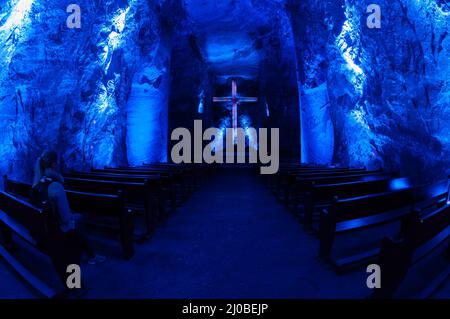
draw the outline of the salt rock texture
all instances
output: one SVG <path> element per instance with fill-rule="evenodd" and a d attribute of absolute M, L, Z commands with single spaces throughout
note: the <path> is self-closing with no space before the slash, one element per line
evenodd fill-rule
<path fill-rule="evenodd" d="M 343 1 L 322 1 L 311 0 L 302 2 L 292 1 L 289 6 L 296 36 L 298 53 L 302 69 L 302 83 L 306 89 L 317 87 L 326 82 L 330 101 L 327 107 L 335 128 L 334 162 L 344 165 L 364 165 L 368 167 L 382 167 L 399 170 L 403 173 L 425 180 L 445 177 L 446 170 L 450 167 L 449 120 L 449 81 L 450 77 L 449 60 L 450 40 L 448 36 L 450 18 L 449 7 L 444 1 L 428 0 L 385 0 L 377 1 L 381 9 L 381 29 L 369 28 L 366 22 L 370 14 L 366 10 L 373 1 L 347 0 Z"/>
<path fill-rule="evenodd" d="M 69 14 L 65 10 L 72 1 L 49 0 L 13 0 L 6 3 L 1 12 L 0 21 L 0 109 L 2 121 L 0 131 L 0 171 L 12 174 L 18 178 L 29 179 L 35 160 L 45 148 L 55 149 L 61 153 L 63 166 L 78 169 L 85 169 L 107 165 L 126 165 L 129 161 L 135 163 L 164 158 L 151 152 L 143 153 L 150 146 L 164 149 L 167 142 L 167 136 L 154 134 L 156 127 L 167 122 L 167 82 L 170 33 L 176 27 L 161 17 L 170 12 L 174 12 L 172 5 L 165 2 L 140 0 L 118 1 L 78 1 L 82 14 L 81 29 L 70 29 L 65 25 Z M 141 146 L 135 144 L 142 142 L 136 135 L 148 136 Z M 142 105 L 142 95 L 152 98 L 146 104 Z M 126 145 L 128 133 L 135 142 Z M 150 119 L 148 125 L 142 125 L 142 119 Z M 141 119 L 136 120 L 136 110 L 140 113 Z M 127 156 L 127 146 L 134 152 Z"/>
<path fill-rule="evenodd" d="M 251 112 L 242 113 L 240 119 L 259 127 L 281 127 L 281 158 L 301 160 L 312 164 L 334 164 L 399 170 L 422 181 L 444 178 L 450 165 L 449 7 L 444 0 L 378 0 L 381 11 L 381 29 L 372 29 L 367 26 L 369 0 L 244 0 L 240 1 L 162 0 L 78 1 L 82 14 L 81 29 L 69 29 L 66 25 L 68 0 L 3 0 L 0 5 L 0 171 L 21 179 L 30 179 L 36 157 L 46 148 L 56 149 L 62 156 L 62 168 L 88 169 L 93 166 L 140 165 L 144 162 L 167 161 L 171 129 L 181 126 L 189 127 L 195 118 L 203 119 L 210 127 L 229 121 L 229 114 L 217 119 L 211 103 L 215 88 L 228 86 L 227 77 L 239 75 L 258 89 L 260 101 L 256 107 L 264 109 L 256 119 Z"/>

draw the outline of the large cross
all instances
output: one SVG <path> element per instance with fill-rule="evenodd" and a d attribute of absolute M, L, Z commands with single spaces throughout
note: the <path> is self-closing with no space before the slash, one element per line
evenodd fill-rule
<path fill-rule="evenodd" d="M 238 105 L 243 102 L 254 103 L 258 101 L 258 97 L 242 97 L 238 96 L 237 91 L 237 85 L 236 80 L 232 80 L 232 96 L 230 97 L 215 97 L 213 98 L 213 102 L 231 103 L 232 105 L 232 122 L 234 135 L 236 135 L 236 130 L 238 126 Z"/>

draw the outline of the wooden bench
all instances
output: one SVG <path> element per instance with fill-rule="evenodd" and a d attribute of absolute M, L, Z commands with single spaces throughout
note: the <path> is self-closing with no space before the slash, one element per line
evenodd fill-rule
<path fill-rule="evenodd" d="M 51 212 L 49 206 L 44 206 L 44 208 L 38 208 L 19 198 L 5 192 L 0 192 L 0 231 L 3 235 L 5 241 L 4 245 L 0 245 L 0 254 L 10 266 L 34 288 L 44 296 L 48 298 L 53 298 L 60 292 L 52 287 L 22 264 L 15 256 L 14 252 L 10 250 L 13 240 L 12 233 L 14 233 L 24 240 L 27 244 L 45 256 L 52 258 L 48 244 L 52 242 L 52 237 L 49 231 L 48 223 Z M 69 264 L 80 264 L 80 252 L 73 251 L 73 259 L 69 261 Z M 60 269 L 59 275 L 62 281 Z"/>
<path fill-rule="evenodd" d="M 90 179 L 80 178 L 75 178 L 65 177 L 65 185 L 68 190 L 90 193 L 110 194 L 111 195 L 121 193 L 123 197 L 127 207 L 136 210 L 142 210 L 144 215 L 146 230 L 145 238 L 149 237 L 155 229 L 159 218 L 166 214 L 165 213 L 164 209 L 155 193 L 154 185 L 147 180 L 143 182 L 132 182 L 109 180 Z"/>
<path fill-rule="evenodd" d="M 286 184 L 288 188 L 292 186 L 298 180 L 309 178 L 335 177 L 343 176 L 362 175 L 369 175 L 386 173 L 382 170 L 372 170 L 356 169 L 354 170 L 335 171 L 329 172 L 293 172 L 289 173 L 286 177 Z"/>
<path fill-rule="evenodd" d="M 354 182 L 365 181 L 371 181 L 387 179 L 396 177 L 398 175 L 384 172 L 376 172 L 378 173 L 368 174 L 364 173 L 355 175 L 333 176 L 319 177 L 309 178 L 297 177 L 291 191 L 293 200 L 303 199 L 305 194 L 315 185 L 337 184 Z"/>
<path fill-rule="evenodd" d="M 163 177 L 162 184 L 161 186 L 165 189 L 166 192 L 170 193 L 171 197 L 175 199 L 178 198 L 180 203 L 188 198 L 190 194 L 193 190 L 193 188 L 189 179 L 183 171 L 179 170 L 170 169 L 164 168 L 111 168 L 105 167 L 105 169 L 101 170 L 96 169 L 90 170 L 94 173 L 126 174 L 127 175 L 139 175 L 152 176 L 157 175 Z"/>
<path fill-rule="evenodd" d="M 280 165 L 279 170 L 276 174 L 272 175 L 267 175 L 266 178 L 266 183 L 270 189 L 273 189 L 278 183 L 280 179 L 281 179 L 290 172 L 293 171 L 300 171 L 304 172 L 311 171 L 323 171 L 344 170 L 348 170 L 348 168 L 341 168 L 341 169 L 318 167 L 310 168 L 306 168 L 302 166 L 290 166 Z"/>
<path fill-rule="evenodd" d="M 402 190 L 377 194 L 368 195 L 354 198 L 340 199 L 335 198 L 331 206 L 322 210 L 319 223 L 319 234 L 320 246 L 319 253 L 320 257 L 332 263 L 338 270 L 352 266 L 366 260 L 373 259 L 379 253 L 379 249 L 368 251 L 351 256 L 334 260 L 330 255 L 336 235 L 356 231 L 397 221 L 412 212 L 415 202 L 413 189 L 409 188 Z"/>
<path fill-rule="evenodd" d="M 449 186 L 450 186 L 448 181 L 443 181 L 428 185 L 416 187 L 416 200 L 418 203 L 415 208 L 425 213 L 429 210 L 434 211 L 444 206 L 448 203 L 449 199 Z"/>
<path fill-rule="evenodd" d="M 189 192 L 193 192 L 200 186 L 200 182 L 202 179 L 204 174 L 208 173 L 209 169 L 205 169 L 205 166 L 199 164 L 195 165 L 193 164 L 187 165 L 169 164 L 157 163 L 155 164 L 143 164 L 143 167 L 136 168 L 143 170 L 171 170 L 176 172 L 181 173 L 183 182 L 187 188 Z"/>
<path fill-rule="evenodd" d="M 297 177 L 291 186 L 287 191 L 286 198 L 284 202 L 288 207 L 293 206 L 294 212 L 298 208 L 300 203 L 305 198 L 305 194 L 315 185 L 336 184 L 355 182 L 366 181 L 372 181 L 385 179 L 389 178 L 393 178 L 398 175 L 394 173 L 378 172 L 374 172 L 376 173 L 367 172 L 359 174 L 345 175 L 334 176 L 314 177 Z"/>
<path fill-rule="evenodd" d="M 105 176 L 121 177 L 124 178 L 124 177 L 128 178 L 130 182 L 134 181 L 131 179 L 138 179 L 142 180 L 149 179 L 150 181 L 154 180 L 159 179 L 158 190 L 158 196 L 161 201 L 169 201 L 172 211 L 175 211 L 177 206 L 177 199 L 176 178 L 172 172 L 152 171 L 141 171 L 121 169 L 107 169 L 99 170 L 95 169 L 88 173 L 84 173 L 85 176 L 92 175 L 97 175 L 105 180 Z M 112 177 L 108 180 L 114 180 Z M 135 183 L 138 180 L 134 180 Z M 76 172 L 78 174 L 82 173 Z"/>
<path fill-rule="evenodd" d="M 328 177 L 328 178 L 344 176 L 370 175 L 384 173 L 381 171 L 351 170 L 346 171 L 320 172 L 314 172 L 300 173 L 298 172 L 294 173 L 290 173 L 284 177 L 283 182 L 279 187 L 278 193 L 276 193 L 281 200 L 285 202 L 289 202 L 290 197 L 293 193 L 295 191 L 297 180 L 319 178 L 323 178 Z"/>
<path fill-rule="evenodd" d="M 268 180 L 267 183 L 271 190 L 274 190 L 288 181 L 285 181 L 292 175 L 298 174 L 317 173 L 347 172 L 354 171 L 366 171 L 366 168 L 360 168 L 338 167 L 311 167 L 297 166 L 280 166 L 279 170 L 276 174 L 267 176 Z"/>
<path fill-rule="evenodd" d="M 208 171 L 204 165 L 196 164 L 198 165 L 192 164 L 188 165 L 168 164 L 157 163 L 155 164 L 145 164 L 141 167 L 130 168 L 132 169 L 145 170 L 166 170 L 175 172 L 180 173 L 184 175 L 193 182 L 197 182 L 194 179 L 201 173 Z"/>
<path fill-rule="evenodd" d="M 271 185 L 271 190 L 277 195 L 284 195 L 291 186 L 295 181 L 297 177 L 305 177 L 303 178 L 312 177 L 329 176 L 348 175 L 368 172 L 364 169 L 338 169 L 316 170 L 305 170 L 301 169 L 299 170 L 288 170 L 280 172 L 276 174 Z"/>
<path fill-rule="evenodd" d="M 304 199 L 304 218 L 303 218 L 305 229 L 309 230 L 313 230 L 313 218 L 317 207 L 325 208 L 327 206 L 331 205 L 334 198 L 337 197 L 341 199 L 345 198 L 358 197 L 366 195 L 388 192 L 390 190 L 391 180 L 389 179 L 379 179 L 381 180 L 369 181 L 363 181 L 349 182 L 337 184 L 332 184 L 318 185 L 314 182 L 306 193 Z"/>
<path fill-rule="evenodd" d="M 91 171 L 92 173 L 109 174 L 120 174 L 132 176 L 134 175 L 143 176 L 159 176 L 162 178 L 161 182 L 161 186 L 164 191 L 169 194 L 172 199 L 176 202 L 178 197 L 180 203 L 184 200 L 188 198 L 190 191 L 189 186 L 185 182 L 184 177 L 180 171 L 176 171 L 165 169 L 154 169 L 132 168 L 106 168 L 101 170 L 95 169 Z"/>
<path fill-rule="evenodd" d="M 113 218 L 117 223 L 118 227 L 113 232 L 118 233 L 124 259 L 129 259 L 134 255 L 133 234 L 134 229 L 133 218 L 133 210 L 125 207 L 123 195 L 121 191 L 117 191 L 115 195 L 92 193 L 66 190 L 66 194 L 68 199 L 71 210 L 84 215 L 87 215 L 92 218 L 106 217 Z M 31 192 L 31 184 L 23 183 L 10 180 L 6 177 L 4 178 L 5 186 L 5 191 L 9 194 L 21 197 L 21 200 L 27 200 Z"/>
<path fill-rule="evenodd" d="M 192 192 L 199 188 L 201 183 L 212 171 L 212 166 L 205 164 L 193 164 L 189 165 L 182 165 L 181 170 L 183 174 L 183 178 L 190 190 Z M 161 168 L 161 165 L 148 164 L 143 166 L 145 168 L 149 168 L 153 169 L 157 168 Z M 178 169 L 180 168 L 179 165 L 174 165 L 173 168 Z"/>
<path fill-rule="evenodd" d="M 130 209 L 125 207 L 125 202 L 122 193 L 119 191 L 117 195 L 110 195 L 89 193 L 67 190 L 66 192 L 70 207 L 73 211 L 87 216 L 91 219 L 98 218 L 104 218 L 115 219 L 118 228 L 108 228 L 119 235 L 119 239 L 122 250 L 123 257 L 128 260 L 132 258 L 134 254 L 133 233 L 134 235 L 133 211 Z"/>
<path fill-rule="evenodd" d="M 431 213 L 424 216 L 421 211 L 416 211 L 402 221 L 403 239 L 397 240 L 387 237 L 382 241 L 381 250 L 378 263 L 382 271 L 382 283 L 381 288 L 376 290 L 373 295 L 374 298 L 393 298 L 405 279 L 409 269 L 430 255 L 438 248 L 446 244 L 448 245 L 446 250 L 447 258 L 450 258 L 450 247 L 449 243 L 450 233 L 450 206 L 448 204 Z M 450 259 L 445 271 L 435 277 L 435 278 L 418 297 L 423 299 L 429 297 L 441 283 L 447 279 L 450 273 Z"/>
<path fill-rule="evenodd" d="M 165 215 L 165 208 L 164 206 L 167 202 L 173 212 L 176 208 L 176 203 L 174 197 L 170 191 L 166 191 L 161 185 L 165 178 L 157 175 L 134 175 L 130 174 L 102 173 L 96 173 L 76 172 L 75 171 L 64 174 L 64 178 L 75 179 L 100 180 L 101 181 L 112 181 L 128 183 L 144 183 L 150 188 L 154 201 L 158 203 L 157 207 L 161 216 Z M 140 196 L 137 192 L 138 197 L 131 194 L 129 196 L 125 196 L 128 204 L 144 206 L 144 196 Z"/>
<path fill-rule="evenodd" d="M 24 183 L 16 181 L 9 179 L 7 175 L 4 175 L 3 178 L 4 191 L 10 194 L 14 195 L 19 196 L 23 199 L 28 199 L 31 195 L 31 184 L 27 183 Z"/>

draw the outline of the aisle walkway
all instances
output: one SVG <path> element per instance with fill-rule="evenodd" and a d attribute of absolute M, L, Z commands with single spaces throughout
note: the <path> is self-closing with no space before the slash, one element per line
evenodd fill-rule
<path fill-rule="evenodd" d="M 276 200 L 255 175 L 244 169 L 224 169 L 215 176 L 160 228 L 151 242 L 137 247 L 136 255 L 130 263 L 111 260 L 104 265 L 89 269 L 89 275 L 97 286 L 87 297 L 140 298 L 305 298 L 330 297 L 360 297 L 367 294 L 364 271 L 344 276 L 338 276 L 316 258 L 317 250 L 317 239 L 305 234 L 300 224 Z"/>

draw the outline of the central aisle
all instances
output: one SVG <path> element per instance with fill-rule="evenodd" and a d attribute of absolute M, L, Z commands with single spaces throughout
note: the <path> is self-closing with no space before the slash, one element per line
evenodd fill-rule
<path fill-rule="evenodd" d="M 164 225 L 160 226 L 150 242 L 137 246 L 135 257 L 131 261 L 109 260 L 106 264 L 88 268 L 88 280 L 93 288 L 86 297 L 92 298 L 283 298 L 363 297 L 365 292 L 365 271 L 339 277 L 317 258 L 317 239 L 304 233 L 302 227 L 264 186 L 260 177 L 245 169 L 223 168 L 203 185 Z"/>

